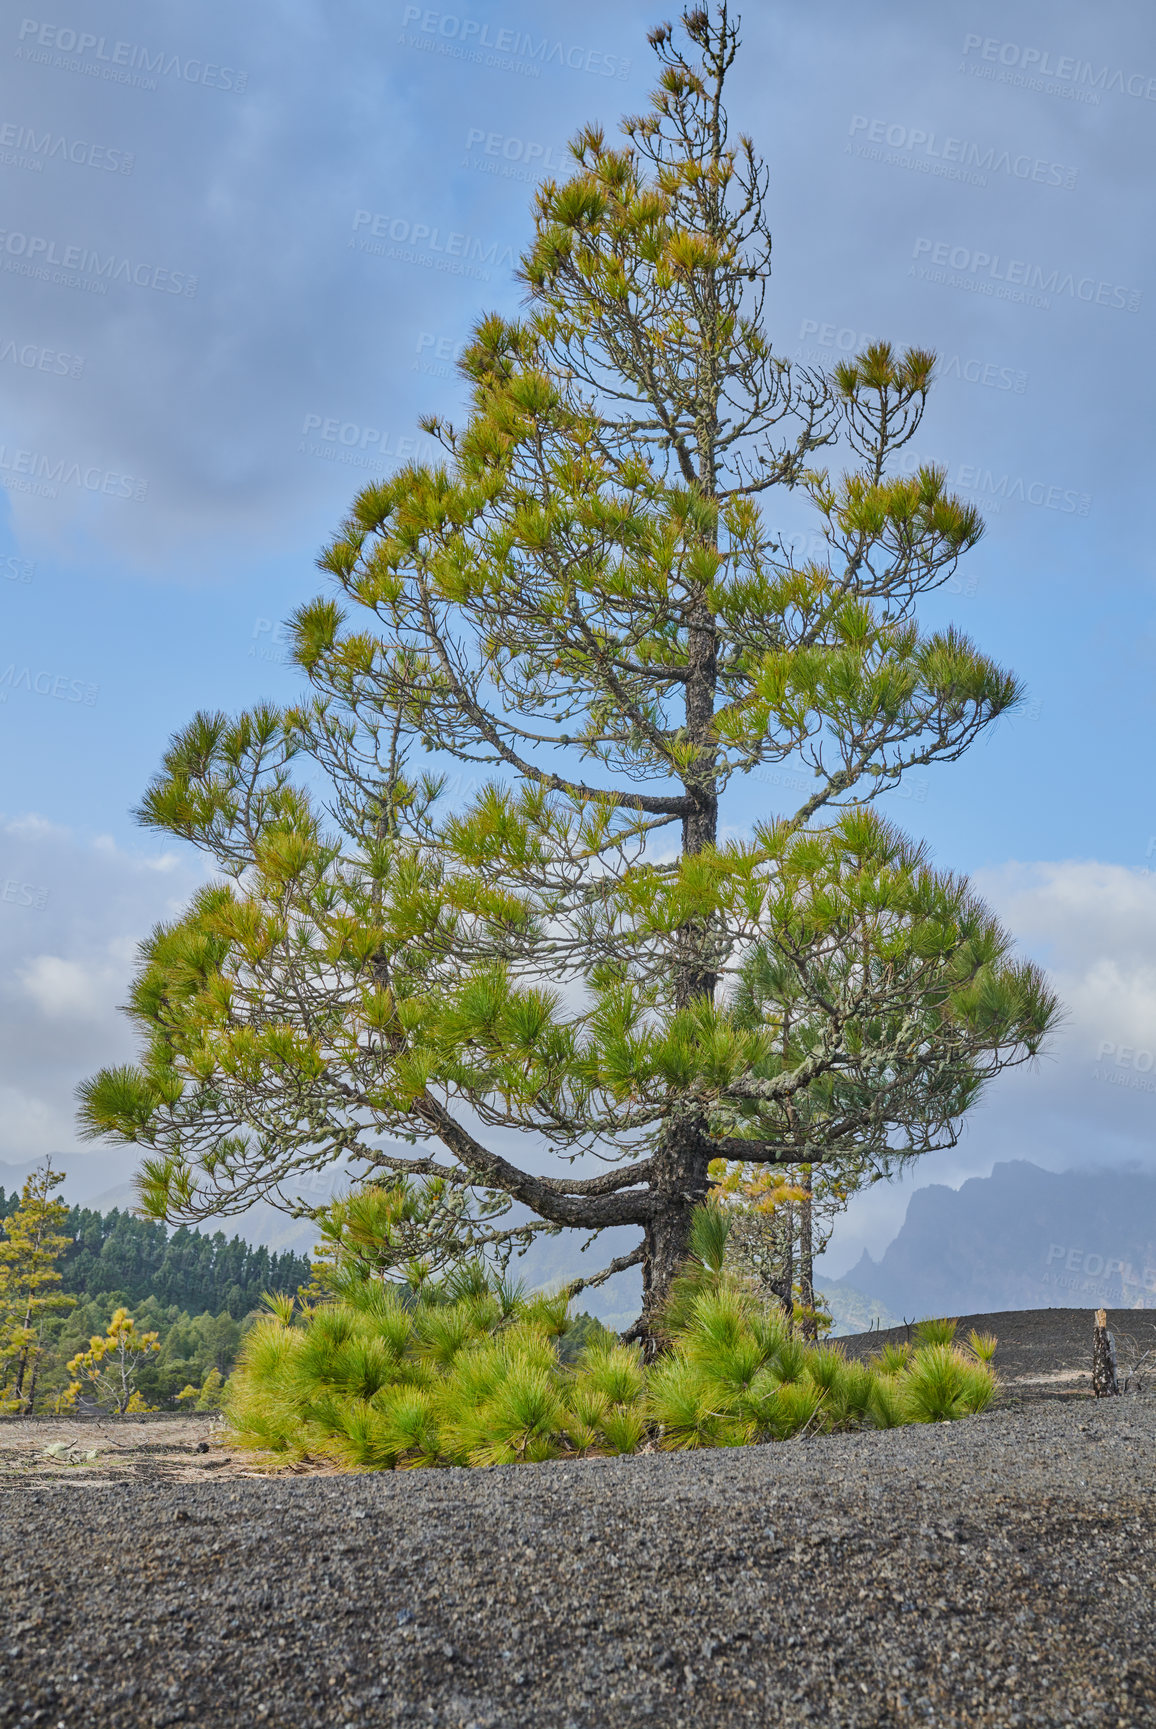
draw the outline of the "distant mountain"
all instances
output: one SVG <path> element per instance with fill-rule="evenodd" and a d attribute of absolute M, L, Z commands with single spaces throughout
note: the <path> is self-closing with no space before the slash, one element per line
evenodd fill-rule
<path fill-rule="evenodd" d="M 819 1279 L 816 1285 L 817 1292 L 825 1299 L 833 1319 L 830 1337 L 840 1337 L 889 1328 L 897 1324 L 897 1318 L 878 1300 L 866 1297 L 846 1282 Z"/>
<path fill-rule="evenodd" d="M 54 1170 L 64 1173 L 66 1179 L 60 1195 L 71 1205 L 86 1206 L 96 1205 L 102 1210 L 109 1210 L 114 1206 L 131 1206 L 135 1200 L 131 1179 L 140 1160 L 136 1147 L 103 1147 L 96 1151 L 76 1153 L 51 1153 L 50 1158 Z M 0 1163 L 0 1187 L 10 1193 L 20 1191 L 26 1179 L 45 1162 L 41 1157 L 16 1164 Z"/>
<path fill-rule="evenodd" d="M 589 1241 L 589 1232 L 565 1229 L 555 1234 L 543 1234 L 535 1238 L 524 1255 L 510 1257 L 508 1275 L 524 1283 L 528 1289 L 555 1288 L 575 1278 L 593 1274 L 616 1258 L 636 1248 L 639 1233 L 631 1228 L 609 1228 L 583 1254 L 583 1244 Z M 614 1331 L 625 1331 L 639 1316 L 642 1298 L 641 1270 L 636 1266 L 618 1274 L 604 1284 L 579 1293 L 573 1301 L 574 1311 L 590 1313 Z"/>
<path fill-rule="evenodd" d="M 1044 1307 L 1156 1308 L 1156 1175 L 1107 1170 L 1053 1173 L 1022 1160 L 997 1164 L 989 1177 L 970 1179 L 958 1189 L 932 1184 L 912 1194 L 903 1226 L 878 1262 L 866 1251 L 842 1282 L 906 1318 Z"/>

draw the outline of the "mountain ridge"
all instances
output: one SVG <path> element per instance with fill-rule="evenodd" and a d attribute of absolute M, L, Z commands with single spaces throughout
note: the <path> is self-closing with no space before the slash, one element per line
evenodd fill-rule
<path fill-rule="evenodd" d="M 901 1229 L 877 1261 L 865 1250 L 841 1281 L 905 1316 L 1058 1307 L 1156 1308 L 1156 1174 L 1111 1169 L 1051 1172 L 1022 1159 L 997 1163 L 988 1177 L 969 1178 L 957 1189 L 934 1183 L 912 1193 Z"/>

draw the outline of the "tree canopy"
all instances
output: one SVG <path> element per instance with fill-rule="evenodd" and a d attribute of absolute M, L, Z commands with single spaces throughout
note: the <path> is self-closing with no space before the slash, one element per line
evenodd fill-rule
<path fill-rule="evenodd" d="M 144 944 L 129 1008 L 144 1041 L 138 1064 L 104 1071 L 81 1089 L 84 1128 L 142 1145 L 141 1199 L 153 1217 L 192 1220 L 241 1208 L 340 1157 L 373 1174 L 435 1179 L 455 1202 L 428 1208 L 428 1239 L 500 1252 L 539 1231 L 636 1226 L 640 1244 L 607 1270 L 641 1263 L 650 1333 L 718 1157 L 775 1165 L 894 1162 L 952 1142 L 985 1080 L 1041 1049 L 1056 1002 L 964 880 L 939 870 L 872 805 L 911 769 L 953 760 L 1020 699 L 1020 685 L 956 629 L 923 630 L 915 612 L 982 534 L 977 511 L 948 493 L 941 468 L 899 472 L 933 382 L 933 355 L 880 342 L 825 375 L 782 359 L 764 325 L 771 252 L 766 173 L 749 138 L 731 139 L 723 95 L 739 36 L 724 7 L 651 32 L 660 75 L 648 112 L 624 120 L 621 144 L 591 125 L 574 139 L 569 177 L 543 183 L 521 272 L 523 317 L 483 316 L 460 363 L 467 398 L 461 423 L 428 419 L 444 455 L 366 486 L 320 562 L 330 586 L 293 615 L 294 654 L 312 689 L 295 707 L 198 716 L 171 744 L 139 815 L 206 852 L 218 878 Z M 814 790 L 793 810 L 737 803 L 752 776 L 777 764 L 808 771 Z M 774 513 L 786 499 L 810 504 L 826 551 L 800 561 Z M 479 765 L 490 779 L 464 807 L 441 798 L 447 759 Z"/>

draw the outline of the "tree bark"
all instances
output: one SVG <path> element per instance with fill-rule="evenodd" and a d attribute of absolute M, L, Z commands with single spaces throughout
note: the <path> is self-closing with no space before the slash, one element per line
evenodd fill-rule
<path fill-rule="evenodd" d="M 707 1115 L 698 1112 L 668 1121 L 661 1132 L 652 1175 L 649 1214 L 643 1233 L 643 1308 L 639 1321 L 627 1336 L 640 1338 L 650 1357 L 660 1348 L 656 1327 L 673 1279 L 688 1253 L 691 1220 L 694 1209 L 705 1201 L 709 1188 L 707 1169 L 713 1153 L 707 1134 Z M 690 609 L 685 706 L 686 734 L 696 747 L 696 761 L 686 784 L 688 801 L 682 824 L 682 855 L 695 855 L 716 845 L 718 820 L 717 751 L 714 717 L 718 673 L 716 620 L 702 597 Z M 684 1010 L 700 1000 L 713 1001 L 718 979 L 708 955 L 709 933 L 694 920 L 679 931 L 674 960 L 674 998 L 676 1010 Z M 713 465 L 703 460 L 701 468 L 713 490 Z"/>
<path fill-rule="evenodd" d="M 25 1336 L 24 1343 L 19 1356 L 14 1382 L 14 1396 L 19 1401 L 23 1401 L 23 1389 L 25 1376 L 28 1369 L 32 1347 L 28 1337 L 31 1327 L 32 1308 L 31 1299 L 29 1299 L 22 1330 Z M 23 1415 L 24 1407 L 22 1402 L 20 1408 Z"/>
<path fill-rule="evenodd" d="M 1108 1327 L 1106 1310 L 1101 1309 L 1096 1312 L 1093 1351 L 1093 1391 L 1096 1398 L 1119 1395 L 1115 1348 L 1113 1339 Z"/>
<path fill-rule="evenodd" d="M 659 1320 L 673 1280 L 688 1255 L 691 1222 L 694 1209 L 705 1201 L 709 1187 L 707 1168 L 712 1153 L 697 1117 L 669 1123 L 663 1131 L 655 1158 L 652 1209 L 644 1229 L 643 1258 L 643 1308 L 639 1321 L 627 1336 L 641 1339 L 647 1356 L 655 1355 L 659 1347 Z"/>
<path fill-rule="evenodd" d="M 788 1323 L 793 1327 L 794 1315 L 794 1235 L 793 1221 L 788 1213 L 786 1229 L 784 1233 L 785 1241 L 785 1253 L 780 1300 Z"/>
<path fill-rule="evenodd" d="M 804 1173 L 801 1186 L 806 1190 L 805 1197 L 798 1203 L 799 1231 L 799 1270 L 800 1302 L 805 1311 L 802 1324 L 803 1337 L 813 1341 L 817 1336 L 817 1326 L 815 1314 L 815 1296 L 813 1280 L 813 1227 L 811 1185 L 811 1173 L 808 1167 Z"/>

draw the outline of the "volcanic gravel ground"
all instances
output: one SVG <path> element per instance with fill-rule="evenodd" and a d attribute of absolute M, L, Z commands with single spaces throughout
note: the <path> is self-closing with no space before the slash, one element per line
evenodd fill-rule
<path fill-rule="evenodd" d="M 1026 1311 L 1008 1311 L 960 1317 L 957 1326 L 956 1341 L 965 1346 L 970 1330 L 995 1334 L 999 1341 L 995 1364 L 1003 1383 L 1003 1403 L 1090 1394 L 1094 1312 L 1087 1309 L 1058 1308 Z M 1156 1310 L 1108 1310 L 1108 1324 L 1116 1343 L 1121 1378 L 1149 1352 L 1149 1361 L 1140 1371 L 1140 1380 L 1156 1388 Z M 914 1332 L 911 1326 L 902 1326 L 880 1332 L 857 1335 L 838 1341 L 851 1354 L 866 1358 L 878 1350 L 883 1342 L 904 1340 Z"/>
<path fill-rule="evenodd" d="M 951 1424 L 697 1454 L 370 1476 L 228 1477 L 186 1443 L 182 1482 L 82 1466 L 20 1471 L 0 1500 L 0 1725 L 266 1725 L 296 1729 L 402 1725 L 484 1729 L 750 1725 L 1156 1725 L 1156 1563 L 1151 1489 L 1156 1473 L 1156 1396 L 1034 1403 Z"/>

